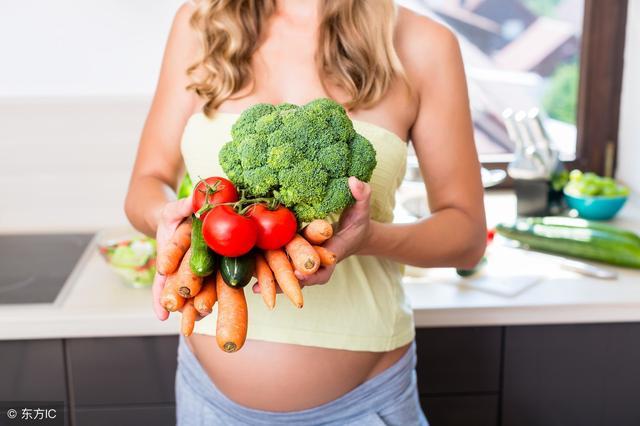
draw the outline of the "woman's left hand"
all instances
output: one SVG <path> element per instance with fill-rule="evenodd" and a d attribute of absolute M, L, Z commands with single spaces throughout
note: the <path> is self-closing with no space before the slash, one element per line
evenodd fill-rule
<path fill-rule="evenodd" d="M 349 186 L 353 196 L 356 201 L 352 206 L 344 210 L 340 218 L 338 230 L 332 238 L 322 245 L 336 254 L 338 262 L 351 255 L 358 253 L 361 248 L 365 245 L 369 237 L 370 227 L 370 205 L 371 189 L 370 185 L 361 181 L 354 177 L 349 177 Z M 301 286 L 324 284 L 328 282 L 334 270 L 335 265 L 327 267 L 322 267 L 315 273 L 311 275 L 305 275 L 297 271 L 295 271 Z"/>

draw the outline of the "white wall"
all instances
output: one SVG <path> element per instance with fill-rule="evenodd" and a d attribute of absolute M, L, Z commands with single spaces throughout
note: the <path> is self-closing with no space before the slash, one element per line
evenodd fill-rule
<path fill-rule="evenodd" d="M 0 63 L 0 96 L 16 96 L 147 95 L 152 92 L 164 44 L 173 15 L 183 0 L 60 0 L 52 1 L 32 0 L 0 1 Z"/>
<path fill-rule="evenodd" d="M 630 0 L 628 13 L 627 36 L 625 52 L 625 67 L 622 93 L 621 116 L 619 136 L 619 149 L 617 173 L 617 177 L 632 187 L 636 192 L 640 192 L 640 0 Z"/>
<path fill-rule="evenodd" d="M 61 232 L 75 230 L 91 230 L 127 223 L 123 211 L 123 202 L 139 136 L 155 84 L 163 50 L 173 16 L 183 0 L 21 0 L 0 2 L 0 233 L 29 232 Z"/>

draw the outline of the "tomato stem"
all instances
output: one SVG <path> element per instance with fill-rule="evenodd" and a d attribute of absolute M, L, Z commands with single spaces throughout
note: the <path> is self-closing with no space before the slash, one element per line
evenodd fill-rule
<path fill-rule="evenodd" d="M 279 207 L 280 203 L 273 197 L 260 197 L 252 198 L 247 196 L 244 189 L 240 189 L 240 196 L 239 200 L 235 202 L 219 203 L 211 203 L 209 197 L 225 187 L 220 185 L 221 181 L 217 181 L 212 185 L 207 182 L 202 178 L 195 187 L 197 188 L 201 181 L 206 188 L 205 191 L 198 189 L 205 194 L 205 199 L 201 208 L 196 212 L 196 216 L 199 218 L 207 212 L 218 206 L 228 205 L 233 207 L 236 212 L 241 215 L 245 215 L 253 206 L 260 203 L 264 203 L 269 210 L 274 210 Z"/>

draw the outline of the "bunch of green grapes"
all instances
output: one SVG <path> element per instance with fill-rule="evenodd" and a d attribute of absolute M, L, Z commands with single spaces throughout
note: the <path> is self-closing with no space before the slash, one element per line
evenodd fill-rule
<path fill-rule="evenodd" d="M 571 195 L 582 196 L 593 196 L 616 197 L 625 196 L 629 195 L 629 188 L 618 183 L 613 179 L 609 177 L 601 177 L 594 173 L 590 172 L 583 173 L 582 171 L 576 169 L 571 172 L 569 176 L 569 181 L 564 190 Z"/>

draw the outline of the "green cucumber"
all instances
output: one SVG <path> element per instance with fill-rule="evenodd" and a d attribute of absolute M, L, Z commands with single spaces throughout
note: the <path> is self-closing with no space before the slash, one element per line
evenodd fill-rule
<path fill-rule="evenodd" d="M 255 258 L 252 252 L 245 255 L 237 257 L 222 257 L 220 264 L 220 272 L 225 283 L 230 286 L 236 288 L 243 287 L 247 285 L 251 279 L 255 268 Z"/>
<path fill-rule="evenodd" d="M 194 216 L 192 216 L 191 256 L 189 264 L 192 272 L 197 276 L 204 277 L 212 274 L 215 268 L 215 254 L 207 245 L 202 234 L 202 221 Z"/>
<path fill-rule="evenodd" d="M 617 235 L 596 229 L 536 224 L 527 223 L 524 219 L 512 224 L 499 224 L 496 228 L 497 233 L 504 237 L 513 239 L 532 249 L 597 261 L 609 264 L 640 269 L 640 247 Z"/>
<path fill-rule="evenodd" d="M 487 259 L 484 255 L 481 260 L 471 269 L 464 269 L 456 268 L 456 273 L 461 277 L 469 277 L 474 275 L 481 270 L 483 266 L 487 263 Z"/>
<path fill-rule="evenodd" d="M 611 225 L 600 222 L 577 218 L 549 216 L 550 217 L 535 217 L 524 219 L 528 223 L 532 225 L 536 224 L 567 227 L 574 228 L 586 228 L 600 231 L 616 235 L 627 240 L 632 243 L 640 246 L 640 236 L 634 232 Z"/>

